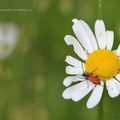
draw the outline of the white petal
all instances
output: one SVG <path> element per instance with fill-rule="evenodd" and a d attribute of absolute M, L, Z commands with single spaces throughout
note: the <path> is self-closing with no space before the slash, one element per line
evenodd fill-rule
<path fill-rule="evenodd" d="M 75 53 L 82 59 L 85 60 L 87 59 L 87 54 L 86 53 L 80 44 L 77 40 L 77 38 L 76 40 L 73 36 L 69 35 L 66 35 L 64 39 L 67 45 L 73 45 Z"/>
<path fill-rule="evenodd" d="M 118 74 L 115 76 L 118 81 L 120 81 L 120 74 Z"/>
<path fill-rule="evenodd" d="M 103 20 L 97 20 L 95 24 L 95 33 L 98 43 L 100 49 L 105 49 L 106 45 L 106 39 L 105 26 Z"/>
<path fill-rule="evenodd" d="M 87 108 L 90 109 L 96 106 L 100 101 L 103 93 L 103 88 L 104 84 L 103 81 L 101 85 L 98 85 L 94 88 L 92 93 L 90 97 L 87 102 Z"/>
<path fill-rule="evenodd" d="M 65 90 L 64 91 L 62 95 L 64 99 L 71 99 L 74 92 L 79 88 L 81 83 L 80 83 L 78 84 L 77 84 L 68 88 Z"/>
<path fill-rule="evenodd" d="M 83 63 L 75 58 L 71 56 L 67 56 L 65 60 L 67 63 L 73 66 L 78 67 L 82 67 L 82 65 Z"/>
<path fill-rule="evenodd" d="M 72 97 L 72 100 L 76 102 L 80 100 L 84 97 L 93 89 L 95 85 L 89 81 L 85 81 L 80 83 L 85 83 L 80 85 L 79 89 L 77 89 L 74 93 Z"/>
<path fill-rule="evenodd" d="M 70 77 L 66 77 L 63 82 L 63 85 L 67 87 L 68 86 L 72 84 L 72 79 L 74 79 L 74 77 L 72 76 L 68 76 Z"/>
<path fill-rule="evenodd" d="M 94 50 L 97 50 L 98 48 L 97 44 L 96 39 L 92 31 L 88 25 L 89 24 L 87 24 L 82 20 L 79 21 L 82 23 L 85 30 L 88 36 Z"/>
<path fill-rule="evenodd" d="M 83 81 L 86 79 L 82 78 L 82 76 L 69 76 L 65 78 L 63 82 L 63 85 L 67 87 L 73 83 L 71 82 Z"/>
<path fill-rule="evenodd" d="M 110 79 L 112 80 L 108 80 L 106 81 L 106 85 L 108 92 L 109 96 L 113 98 L 118 96 L 119 94 L 119 90 L 114 82 L 114 79 Z"/>
<path fill-rule="evenodd" d="M 119 95 L 120 93 L 120 81 L 114 80 L 114 82 L 116 85 L 119 91 Z"/>
<path fill-rule="evenodd" d="M 83 25 L 79 20 L 75 19 L 72 20 L 74 24 L 73 25 L 72 27 L 74 32 L 76 36 L 79 40 L 82 45 L 88 53 L 92 53 L 94 50 L 88 36 L 86 31 Z"/>
<path fill-rule="evenodd" d="M 84 74 L 86 70 L 85 64 L 82 64 L 82 69 Z"/>
<path fill-rule="evenodd" d="M 120 56 L 120 45 L 119 45 L 116 52 L 117 55 Z"/>
<path fill-rule="evenodd" d="M 106 34 L 106 46 L 107 44 L 106 48 L 109 50 L 111 50 L 113 46 L 114 38 L 114 32 L 112 31 L 107 31 Z"/>
<path fill-rule="evenodd" d="M 83 74 L 83 71 L 81 67 L 77 67 L 67 66 L 66 69 L 66 73 L 69 74 L 74 75 L 75 74 L 79 74 L 79 75 Z"/>

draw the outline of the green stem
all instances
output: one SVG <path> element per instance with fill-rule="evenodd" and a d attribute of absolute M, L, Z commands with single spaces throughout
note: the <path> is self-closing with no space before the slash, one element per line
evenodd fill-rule
<path fill-rule="evenodd" d="M 104 98 L 104 93 L 102 97 L 102 98 L 99 104 L 98 111 L 98 120 L 104 120 L 104 107 L 103 109 L 104 105 L 103 104 L 104 100 L 103 102 Z"/>

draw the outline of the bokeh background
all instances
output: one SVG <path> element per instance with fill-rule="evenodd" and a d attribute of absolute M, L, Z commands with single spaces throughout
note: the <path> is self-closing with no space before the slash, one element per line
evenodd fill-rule
<path fill-rule="evenodd" d="M 113 99 L 109 97 L 105 89 L 102 105 L 103 108 L 101 108 L 101 102 L 98 106 L 91 110 L 86 109 L 86 102 L 90 94 L 83 99 L 79 102 L 75 103 L 69 100 L 64 100 L 61 95 L 65 88 L 62 83 L 64 78 L 66 77 L 65 70 L 66 63 L 64 61 L 66 55 L 72 55 L 79 59 L 77 55 L 73 51 L 72 47 L 68 47 L 64 42 L 64 37 L 66 34 L 70 34 L 74 35 L 72 29 L 72 24 L 71 20 L 74 18 L 82 19 L 86 21 L 91 27 L 93 30 L 96 19 L 102 18 L 105 22 L 107 29 L 114 30 L 115 34 L 114 50 L 120 42 L 120 0 L 104 0 L 99 4 L 98 0 L 19 0 L 0 0 L 0 9 L 32 9 L 32 11 L 0 11 L 0 23 L 10 22 L 15 23 L 19 26 L 20 37 L 16 48 L 12 54 L 6 59 L 0 61 L 0 120 L 89 120 L 114 120 L 120 120 L 120 97 L 115 98 Z M 97 8 L 101 6 L 101 10 Z"/>

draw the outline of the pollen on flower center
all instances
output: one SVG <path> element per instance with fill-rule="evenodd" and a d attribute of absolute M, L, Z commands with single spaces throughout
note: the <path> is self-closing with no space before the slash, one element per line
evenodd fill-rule
<path fill-rule="evenodd" d="M 87 60 L 85 64 L 86 70 L 87 73 L 91 73 L 95 76 L 96 76 L 101 80 L 107 80 L 112 78 L 113 77 L 119 72 L 120 68 L 120 61 L 117 55 L 113 52 L 109 50 L 101 49 L 102 50 L 97 50 L 92 53 L 89 55 Z"/>

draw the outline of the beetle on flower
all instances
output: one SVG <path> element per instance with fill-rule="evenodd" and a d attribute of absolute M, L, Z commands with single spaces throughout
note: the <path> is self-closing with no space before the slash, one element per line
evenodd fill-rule
<path fill-rule="evenodd" d="M 101 100 L 105 84 L 108 91 L 109 96 L 113 98 L 118 96 L 119 95 L 120 95 L 120 59 L 119 60 L 120 52 L 120 44 L 117 49 L 117 50 L 112 51 L 112 48 L 114 40 L 114 35 L 113 31 L 109 31 L 105 29 L 105 26 L 103 20 L 97 20 L 95 23 L 95 36 L 88 25 L 82 20 L 73 19 L 73 23 L 74 23 L 72 27 L 74 32 L 76 36 L 76 38 L 70 35 L 66 35 L 65 37 L 65 41 L 67 45 L 73 45 L 74 50 L 76 54 L 80 57 L 81 61 L 71 56 L 67 56 L 65 60 L 65 61 L 70 65 L 66 67 L 66 73 L 70 75 L 71 76 L 66 77 L 63 82 L 64 86 L 68 87 L 63 93 L 62 95 L 64 99 L 71 99 L 76 102 L 81 100 L 83 98 L 90 92 L 92 91 L 91 95 L 88 100 L 87 103 L 87 108 L 91 109 L 92 108 L 96 106 L 100 101 Z M 77 82 L 77 84 L 72 86 L 70 86 L 73 82 Z"/>

